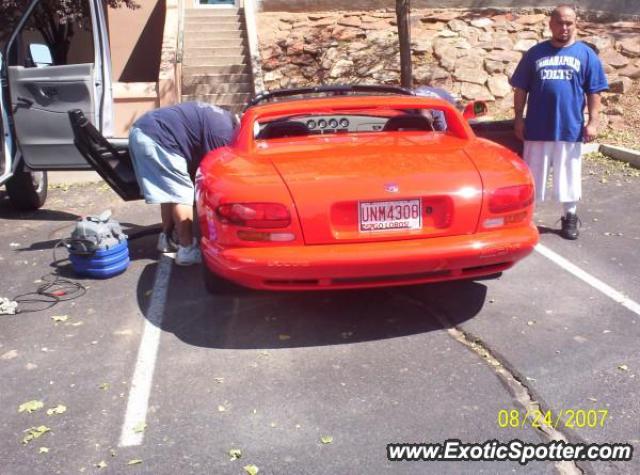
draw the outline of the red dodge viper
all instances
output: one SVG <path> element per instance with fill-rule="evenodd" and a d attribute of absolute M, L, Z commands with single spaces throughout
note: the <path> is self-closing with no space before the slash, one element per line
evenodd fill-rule
<path fill-rule="evenodd" d="M 207 290 L 218 293 L 231 284 L 270 290 L 311 290 L 392 286 L 481 277 L 502 272 L 531 252 L 539 237 L 532 220 L 534 194 L 532 178 L 524 162 L 507 148 L 476 136 L 464 117 L 453 105 L 440 99 L 419 97 L 401 88 L 370 86 L 325 86 L 316 88 L 274 91 L 257 96 L 243 115 L 234 143 L 210 153 L 202 162 L 196 179 L 197 203 Z M 444 114 L 445 130 L 435 130 L 433 116 Z"/>

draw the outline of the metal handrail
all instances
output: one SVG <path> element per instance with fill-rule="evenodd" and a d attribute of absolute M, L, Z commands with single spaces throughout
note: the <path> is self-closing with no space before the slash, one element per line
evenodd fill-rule
<path fill-rule="evenodd" d="M 183 60 L 184 36 L 184 17 L 186 13 L 184 6 L 184 0 L 179 0 L 178 3 L 179 18 L 178 25 L 177 43 L 176 60 L 176 64 L 181 64 Z"/>

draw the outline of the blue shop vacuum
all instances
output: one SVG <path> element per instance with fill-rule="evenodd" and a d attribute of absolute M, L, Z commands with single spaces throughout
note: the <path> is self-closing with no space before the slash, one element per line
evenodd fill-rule
<path fill-rule="evenodd" d="M 111 211 L 107 210 L 98 216 L 88 216 L 81 219 L 76 225 L 71 237 L 65 240 L 65 244 L 68 250 L 71 263 L 76 274 L 96 278 L 108 278 L 124 272 L 130 263 L 127 238 L 118 222 L 111 218 Z"/>

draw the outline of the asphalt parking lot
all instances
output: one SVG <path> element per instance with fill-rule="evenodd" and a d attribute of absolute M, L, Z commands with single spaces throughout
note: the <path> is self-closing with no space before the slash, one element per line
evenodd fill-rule
<path fill-rule="evenodd" d="M 29 214 L 15 213 L 0 190 L 0 297 L 12 297 L 36 290 L 43 275 L 55 272 L 87 287 L 86 295 L 45 310 L 0 317 L 0 472 L 8 474 L 60 473 L 243 474 L 247 465 L 255 465 L 261 474 L 424 473 L 640 473 L 640 178 L 637 170 L 607 161 L 586 161 L 584 177 L 585 199 L 579 209 L 583 233 L 577 242 L 564 241 L 557 233 L 559 213 L 554 205 L 541 204 L 536 215 L 542 235 L 539 250 L 498 279 L 376 290 L 310 293 L 249 293 L 220 297 L 206 294 L 198 267 L 179 268 L 167 257 L 158 260 L 152 233 L 130 241 L 131 267 L 122 275 L 106 280 L 76 279 L 67 263 L 52 264 L 55 243 L 70 234 L 75 218 L 109 209 L 132 235 L 158 223 L 157 211 L 140 203 L 123 203 L 103 184 L 62 185 L 52 189 L 45 209 Z M 584 443 L 631 443 L 635 449 L 631 462 L 582 462 L 567 465 L 538 461 L 522 466 L 515 462 L 388 462 L 386 454 L 387 443 L 443 442 L 453 438 L 468 442 L 519 440 L 538 443 L 555 438 Z M 533 428 L 530 419 L 513 427 L 498 422 L 501 411 L 518 410 L 521 419 L 534 407 L 551 412 L 555 431 Z M 607 411 L 606 419 L 595 428 L 566 423 L 570 411 Z M 43 401 L 42 409 L 19 412 L 21 403 Z M 40 436 L 24 442 L 28 429 L 42 427 Z M 241 450 L 237 461 L 228 452 L 233 449 Z"/>

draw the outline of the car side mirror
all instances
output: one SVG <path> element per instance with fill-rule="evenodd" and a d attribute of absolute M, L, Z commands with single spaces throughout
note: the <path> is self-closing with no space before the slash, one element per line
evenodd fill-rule
<path fill-rule="evenodd" d="M 488 111 L 488 107 L 485 101 L 472 101 L 465 106 L 463 113 L 464 118 L 470 119 L 486 115 Z"/>
<path fill-rule="evenodd" d="M 29 53 L 31 64 L 36 67 L 44 67 L 53 65 L 53 60 L 51 52 L 48 46 L 44 44 L 36 43 L 31 43 L 29 46 Z"/>

